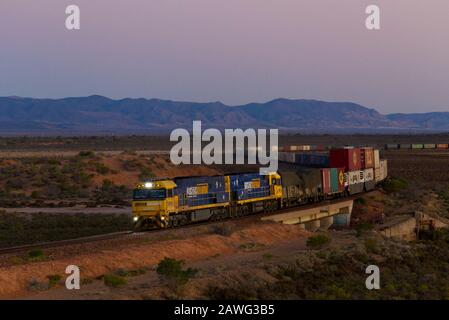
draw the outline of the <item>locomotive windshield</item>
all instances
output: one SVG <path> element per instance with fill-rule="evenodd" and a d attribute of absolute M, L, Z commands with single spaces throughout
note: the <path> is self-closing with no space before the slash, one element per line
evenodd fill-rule
<path fill-rule="evenodd" d="M 166 198 L 166 189 L 135 189 L 133 192 L 133 199 L 136 200 L 161 200 Z"/>

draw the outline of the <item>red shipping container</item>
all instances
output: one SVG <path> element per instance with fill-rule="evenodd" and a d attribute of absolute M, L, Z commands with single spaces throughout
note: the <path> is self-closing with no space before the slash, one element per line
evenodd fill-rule
<path fill-rule="evenodd" d="M 361 166 L 362 169 L 366 169 L 373 168 L 374 166 L 374 152 L 373 148 L 370 148 L 366 147 L 364 148 L 360 148 L 360 152 Z"/>
<path fill-rule="evenodd" d="M 348 149 L 331 149 L 329 153 L 329 167 L 340 167 L 344 168 L 345 172 L 352 171 L 361 170 L 360 148 L 354 148 Z"/>
<path fill-rule="evenodd" d="M 321 169 L 322 181 L 322 185 L 323 193 L 328 194 L 332 193 L 331 192 L 331 183 L 330 170 L 325 168 L 323 169 Z"/>

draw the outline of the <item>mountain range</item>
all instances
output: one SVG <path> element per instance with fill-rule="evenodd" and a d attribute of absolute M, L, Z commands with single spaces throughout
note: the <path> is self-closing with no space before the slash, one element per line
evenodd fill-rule
<path fill-rule="evenodd" d="M 140 98 L 136 99 L 128 98 L 116 100 L 97 95 L 85 97 L 54 99 L 40 99 L 16 97 L 0 97 L 0 134 L 123 134 L 156 133 L 165 134 L 176 128 L 192 128 L 192 120 L 201 120 L 204 127 L 212 127 L 220 129 L 229 128 L 278 128 L 282 131 L 311 133 L 316 132 L 380 132 L 449 131 L 449 112 L 436 112 L 417 114 L 382 114 L 374 109 L 350 102 L 328 102 L 313 100 L 276 99 L 265 103 L 253 103 L 237 106 L 229 106 L 219 102 L 202 103 Z"/>

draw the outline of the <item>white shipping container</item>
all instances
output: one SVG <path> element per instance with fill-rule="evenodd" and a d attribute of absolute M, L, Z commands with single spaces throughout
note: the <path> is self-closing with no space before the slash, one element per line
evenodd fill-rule
<path fill-rule="evenodd" d="M 387 177 L 388 173 L 387 164 L 387 160 L 381 160 L 380 162 L 380 166 L 381 180 L 383 180 Z"/>
<path fill-rule="evenodd" d="M 364 171 L 359 171 L 359 182 L 361 183 L 365 182 L 365 180 Z"/>
<path fill-rule="evenodd" d="M 379 151 L 378 149 L 374 149 L 374 166 L 375 168 L 379 168 L 380 166 L 380 158 Z"/>
<path fill-rule="evenodd" d="M 365 169 L 364 172 L 364 181 L 366 182 L 373 181 L 374 179 L 374 172 L 373 168 L 368 168 L 370 169 Z"/>
<path fill-rule="evenodd" d="M 378 182 L 382 180 L 381 177 L 381 172 L 380 165 L 379 163 L 379 167 L 374 168 L 375 177 L 375 181 Z"/>
<path fill-rule="evenodd" d="M 360 171 L 354 171 L 350 172 L 347 172 L 348 176 L 347 180 L 350 186 L 351 185 L 356 184 L 361 182 L 360 179 Z"/>

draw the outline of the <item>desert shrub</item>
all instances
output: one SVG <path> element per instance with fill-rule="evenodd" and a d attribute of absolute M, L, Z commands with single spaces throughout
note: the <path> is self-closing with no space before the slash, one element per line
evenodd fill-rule
<path fill-rule="evenodd" d="M 147 180 L 153 178 L 154 178 L 155 175 L 153 173 L 149 168 L 144 167 L 142 168 L 141 169 L 141 173 L 139 175 L 139 179 L 142 180 Z"/>
<path fill-rule="evenodd" d="M 179 290 L 193 277 L 197 274 L 198 270 L 190 268 L 183 270 L 184 260 L 178 260 L 167 257 L 160 261 L 157 267 L 156 271 L 160 276 L 163 281 L 165 281 L 169 288 L 179 293 Z"/>
<path fill-rule="evenodd" d="M 213 232 L 220 235 L 225 236 L 229 236 L 234 232 L 234 228 L 232 225 L 228 224 L 222 224 L 220 225 L 215 225 L 213 228 Z"/>
<path fill-rule="evenodd" d="M 356 235 L 359 237 L 364 233 L 368 231 L 371 231 L 374 227 L 374 225 L 370 223 L 360 223 L 355 227 L 356 231 Z"/>
<path fill-rule="evenodd" d="M 96 154 L 92 151 L 80 151 L 78 154 L 79 157 L 86 158 L 93 158 L 95 155 Z"/>
<path fill-rule="evenodd" d="M 146 270 L 142 268 L 141 269 L 129 270 L 123 269 L 119 269 L 115 271 L 115 274 L 121 277 L 132 277 L 140 275 L 145 274 Z"/>
<path fill-rule="evenodd" d="M 49 288 L 49 284 L 47 283 L 41 282 L 35 279 L 31 279 L 27 284 L 27 289 L 30 291 L 41 291 L 48 290 Z"/>
<path fill-rule="evenodd" d="M 115 274 L 105 274 L 103 278 L 104 284 L 110 287 L 119 287 L 125 285 L 127 282 L 128 281 L 124 278 Z"/>
<path fill-rule="evenodd" d="M 49 280 L 48 285 L 49 288 L 53 287 L 59 283 L 61 281 L 62 277 L 60 275 L 56 274 L 54 275 L 48 275 L 47 278 Z"/>
<path fill-rule="evenodd" d="M 312 236 L 307 239 L 306 245 L 311 248 L 315 249 L 319 249 L 326 245 L 330 243 L 331 239 L 327 236 L 323 234 L 319 234 L 319 235 Z"/>
<path fill-rule="evenodd" d="M 386 192 L 391 193 L 395 193 L 400 191 L 406 188 L 408 185 L 407 181 L 403 179 L 399 178 L 388 178 L 382 183 L 382 187 Z"/>
<path fill-rule="evenodd" d="M 68 215 L 43 213 L 26 216 L 14 214 L 0 213 L 0 247 L 20 245 L 41 242 L 61 240 L 113 232 L 130 230 L 132 226 L 132 222 L 129 216 L 125 214 L 103 214 L 99 215 L 78 213 Z M 43 251 L 38 249 L 30 252 L 29 257 L 31 258 L 43 255 Z"/>
<path fill-rule="evenodd" d="M 133 160 L 123 160 L 122 163 L 123 169 L 126 171 L 136 171 L 139 167 L 139 163 L 137 161 Z"/>
<path fill-rule="evenodd" d="M 40 249 L 35 249 L 28 252 L 28 260 L 31 261 L 35 262 L 42 261 L 46 260 L 47 258 L 43 251 Z"/>
<path fill-rule="evenodd" d="M 95 169 L 97 173 L 101 175 L 105 175 L 111 172 L 111 171 L 107 166 L 102 163 L 95 163 Z"/>
<path fill-rule="evenodd" d="M 22 189 L 27 185 L 27 181 L 24 179 L 19 177 L 15 177 L 6 181 L 6 187 L 8 187 L 12 189 Z"/>
<path fill-rule="evenodd" d="M 366 251 L 372 253 L 376 253 L 378 250 L 378 244 L 376 239 L 374 238 L 367 238 L 369 239 L 365 239 L 364 243 Z"/>

